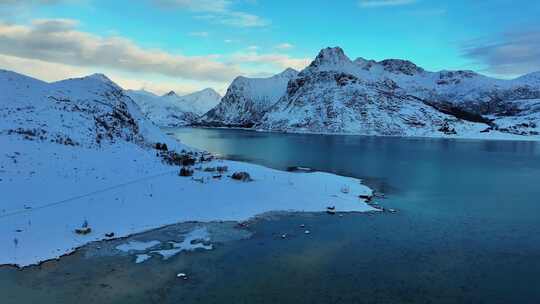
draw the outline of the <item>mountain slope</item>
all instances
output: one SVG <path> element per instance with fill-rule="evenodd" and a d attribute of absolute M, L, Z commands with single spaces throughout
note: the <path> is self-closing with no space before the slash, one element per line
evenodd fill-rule
<path fill-rule="evenodd" d="M 529 101 L 540 99 L 540 73 L 534 73 L 511 80 L 493 79 L 471 71 L 449 71 L 429 72 L 407 60 L 393 59 L 378 61 L 361 58 L 350 60 L 339 47 L 323 49 L 308 67 L 291 77 L 285 89 L 274 90 L 271 108 L 260 107 L 253 111 L 250 101 L 253 97 L 266 92 L 242 79 L 232 84 L 226 96 L 211 117 L 205 116 L 203 122 L 226 126 L 236 124 L 274 131 L 332 133 L 345 133 L 375 135 L 468 137 L 489 138 L 515 138 L 515 134 L 538 136 L 536 126 L 540 124 L 540 116 L 537 109 L 529 105 Z"/>
<path fill-rule="evenodd" d="M 221 100 L 221 95 L 211 88 L 207 88 L 197 92 L 192 93 L 187 95 L 181 96 L 182 101 L 180 106 L 187 111 L 191 112 L 199 116 L 201 116 L 205 114 L 213 108 L 218 105 Z"/>
<path fill-rule="evenodd" d="M 420 136 L 451 135 L 467 132 L 479 132 L 489 127 L 484 124 L 463 121 L 452 116 L 444 114 L 420 100 L 408 95 L 397 87 L 393 81 L 377 82 L 370 83 L 362 80 L 353 75 L 326 69 L 322 71 L 318 67 L 315 71 L 308 68 L 300 73 L 298 77 L 290 82 L 286 94 L 265 114 L 257 128 L 275 131 L 329 133 L 350 133 L 366 135 Z"/>
<path fill-rule="evenodd" d="M 417 97 L 411 96 L 389 77 L 381 77 L 388 74 L 403 75 L 417 75 L 425 72 L 410 62 L 390 60 L 379 63 L 370 62 L 360 59 L 351 61 L 340 48 L 327 48 L 322 50 L 312 63 L 289 82 L 286 93 L 262 118 L 258 128 L 276 131 L 311 132 L 322 133 L 350 133 L 368 135 L 431 136 L 474 132 L 478 133 L 489 126 L 484 124 L 465 121 L 441 112 Z M 374 73 L 368 70 L 374 68 Z"/>
<path fill-rule="evenodd" d="M 66 145 L 92 147 L 98 147 L 103 144 L 119 142 L 132 142 L 138 144 L 143 144 L 147 141 L 155 141 L 164 140 L 160 131 L 151 124 L 147 123 L 135 104 L 129 97 L 124 94 L 123 90 L 103 75 L 97 74 L 81 78 L 70 79 L 52 83 L 47 83 L 9 71 L 0 72 L 0 88 L 4 95 L 0 100 L 0 132 L 4 134 L 17 134 L 28 139 L 61 143 Z"/>
<path fill-rule="evenodd" d="M 250 126 L 259 121 L 265 111 L 278 101 L 278 100 L 285 92 L 288 81 L 297 75 L 297 71 L 291 69 L 287 69 L 281 73 L 268 78 L 257 78 L 237 77 L 229 87 L 226 94 L 218 105 L 202 117 L 201 122 L 206 125 L 223 126 Z"/>
<path fill-rule="evenodd" d="M 221 96 L 212 89 L 205 89 L 183 96 L 179 96 L 172 91 L 162 96 L 158 96 L 152 93 L 142 90 L 127 90 L 126 94 L 130 96 L 139 106 L 145 115 L 158 126 L 169 126 L 167 127 L 188 125 L 197 120 L 198 117 L 204 114 L 214 107 L 219 103 Z"/>

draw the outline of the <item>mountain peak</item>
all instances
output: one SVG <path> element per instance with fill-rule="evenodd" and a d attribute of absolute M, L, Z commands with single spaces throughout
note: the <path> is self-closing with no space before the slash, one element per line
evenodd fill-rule
<path fill-rule="evenodd" d="M 303 74 L 307 72 L 314 71 L 337 70 L 350 70 L 354 64 L 352 62 L 345 54 L 343 50 L 339 47 L 329 47 L 321 50 L 317 56 L 305 70 L 301 72 Z"/>
<path fill-rule="evenodd" d="M 290 68 L 288 68 L 286 69 L 280 73 L 275 76 L 279 76 L 289 78 L 295 77 L 298 73 L 299 72 L 294 69 Z"/>
<path fill-rule="evenodd" d="M 328 47 L 321 50 L 315 59 L 314 63 L 323 64 L 330 64 L 334 65 L 339 64 L 343 62 L 350 62 L 350 60 L 345 54 L 342 48 L 338 47 Z"/>
<path fill-rule="evenodd" d="M 75 78 L 67 79 L 64 81 L 73 80 L 80 80 L 84 81 L 85 80 L 96 81 L 108 84 L 111 84 L 115 86 L 116 87 L 118 87 L 113 81 L 104 74 L 100 73 L 95 73 L 90 75 L 78 78 Z M 63 82 L 64 80 L 63 81 L 59 81 L 59 82 Z"/>
<path fill-rule="evenodd" d="M 113 81 L 104 74 L 100 73 L 94 73 L 84 78 L 92 79 L 101 80 L 99 81 L 107 82 L 111 82 Z"/>
<path fill-rule="evenodd" d="M 201 98 L 208 98 L 215 99 L 219 99 L 222 97 L 221 96 L 218 92 L 211 88 L 206 88 L 199 91 L 194 92 L 183 96 L 184 98 L 192 96 L 192 97 L 197 96 L 201 96 Z"/>
<path fill-rule="evenodd" d="M 216 91 L 212 88 L 206 88 L 200 91 L 206 93 L 218 94 L 217 91 Z"/>
<path fill-rule="evenodd" d="M 178 95 L 174 92 L 176 91 L 171 90 L 171 91 L 163 95 L 164 96 L 176 96 Z"/>
<path fill-rule="evenodd" d="M 52 84 L 73 86 L 75 84 L 78 86 L 86 87 L 91 86 L 97 86 L 108 89 L 113 88 L 117 90 L 124 90 L 105 75 L 100 73 L 96 73 L 87 76 L 81 77 L 71 78 L 54 82 Z"/>

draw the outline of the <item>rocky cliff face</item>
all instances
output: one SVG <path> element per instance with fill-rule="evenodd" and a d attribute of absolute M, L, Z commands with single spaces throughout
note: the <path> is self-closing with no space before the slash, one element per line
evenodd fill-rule
<path fill-rule="evenodd" d="M 237 77 L 232 83 L 228 89 L 226 94 L 218 105 L 202 117 L 201 123 L 214 126 L 223 126 L 250 127 L 259 122 L 263 114 L 273 105 L 274 105 L 285 92 L 288 82 L 297 75 L 297 71 L 291 69 L 287 69 L 281 73 L 268 78 L 257 78 Z"/>

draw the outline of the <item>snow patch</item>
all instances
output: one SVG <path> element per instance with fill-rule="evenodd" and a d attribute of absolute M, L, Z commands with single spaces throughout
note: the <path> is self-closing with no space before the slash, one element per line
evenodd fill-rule
<path fill-rule="evenodd" d="M 150 259 L 153 256 L 146 254 L 137 254 L 136 256 L 135 263 L 138 264 L 142 263 Z"/>
<path fill-rule="evenodd" d="M 124 252 L 137 251 L 143 251 L 156 246 L 160 244 L 160 242 L 158 241 L 150 241 L 146 242 L 136 241 L 135 240 L 127 243 L 116 246 L 116 250 L 117 249 Z"/>
<path fill-rule="evenodd" d="M 167 249 L 151 251 L 150 253 L 155 253 L 161 255 L 164 260 L 166 260 L 178 254 L 183 251 L 193 251 L 198 249 L 211 250 L 213 249 L 213 245 L 211 244 L 206 245 L 205 243 L 210 241 L 209 233 L 206 227 L 200 227 L 202 228 L 197 228 L 185 235 L 185 237 L 183 241 L 179 243 L 175 242 L 168 242 L 172 245 L 172 249 Z"/>

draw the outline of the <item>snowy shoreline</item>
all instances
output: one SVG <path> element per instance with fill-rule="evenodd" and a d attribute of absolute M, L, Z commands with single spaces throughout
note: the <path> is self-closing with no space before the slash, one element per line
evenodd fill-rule
<path fill-rule="evenodd" d="M 437 136 L 433 135 L 417 136 L 387 135 L 377 135 L 379 134 L 370 135 L 351 133 L 314 132 L 298 130 L 292 130 L 282 131 L 250 128 L 234 127 L 222 127 L 204 126 L 196 125 L 198 126 L 168 127 L 164 129 L 188 128 L 211 129 L 238 130 L 262 133 L 289 134 L 321 135 L 328 136 L 334 135 L 341 136 L 354 136 L 372 138 L 376 138 L 380 137 L 385 138 L 419 139 L 441 139 L 471 141 L 505 141 L 528 142 L 533 142 L 540 141 L 540 136 L 533 136 L 535 135 L 525 136 L 499 132 L 482 133 L 474 135 L 462 137 L 458 135 L 445 135 Z M 489 134 L 497 134 L 494 136 Z"/>
<path fill-rule="evenodd" d="M 245 163 L 223 160 L 215 160 L 194 166 L 202 166 L 201 170 L 195 170 L 193 177 L 178 177 L 179 167 L 173 167 L 164 163 L 156 157 L 152 149 L 145 149 L 136 145 L 112 146 L 102 150 L 63 146 L 58 144 L 25 140 L 10 136 L 0 136 L 0 144 L 6 148 L 6 156 L 1 159 L 4 175 L 0 187 L 4 200 L 0 216 L 0 264 L 9 264 L 23 267 L 65 255 L 90 242 L 107 239 L 105 234 L 113 232 L 115 238 L 122 237 L 181 222 L 243 221 L 271 211 L 325 212 L 327 206 L 336 206 L 338 212 L 358 211 L 377 211 L 358 196 L 372 195 L 372 190 L 361 184 L 360 180 L 321 172 L 309 173 L 291 173 Z M 205 172 L 204 167 L 227 166 L 229 171 L 219 179 L 213 177 L 211 172 Z M 254 181 L 248 182 L 235 181 L 226 176 L 239 171 L 248 172 Z M 73 230 L 79 227 L 86 220 L 93 231 L 87 235 L 76 235 Z M 16 155 L 16 162 L 12 162 L 12 155 Z M 33 189 L 26 192 L 20 189 Z"/>

